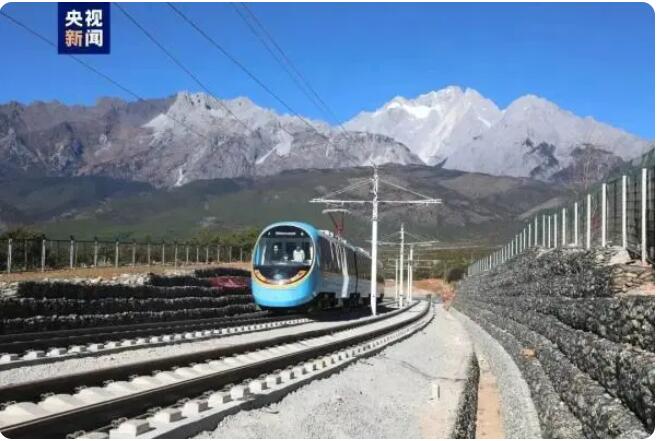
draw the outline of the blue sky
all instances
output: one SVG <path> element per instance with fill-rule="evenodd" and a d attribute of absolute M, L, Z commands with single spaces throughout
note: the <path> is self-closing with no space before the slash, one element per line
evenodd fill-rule
<path fill-rule="evenodd" d="M 589 116 L 648 138 L 654 138 L 654 11 L 646 4 L 306 4 L 269 4 L 249 5 L 342 122 L 362 110 L 372 110 L 397 95 L 411 97 L 452 84 L 474 88 L 503 108 L 520 95 L 531 93 L 542 96 L 579 115 Z M 66 103 L 92 103 L 100 96 L 125 96 L 121 91 L 0 17 L 0 52 L 2 56 L 0 101 L 60 100 Z M 162 4 L 123 4 L 126 8 L 165 45 L 171 50 L 220 97 L 248 96 L 258 104 L 284 111 L 282 107 Z M 84 56 L 85 60 L 146 98 L 167 96 L 179 90 L 200 90 L 197 86 L 165 57 L 116 7 L 112 7 L 112 54 Z M 263 48 L 229 4 L 217 4 L 179 4 L 180 8 L 245 64 L 300 114 L 322 119 L 329 119 L 310 103 Z M 55 41 L 56 35 L 56 4 L 13 4 L 1 9 Z"/>

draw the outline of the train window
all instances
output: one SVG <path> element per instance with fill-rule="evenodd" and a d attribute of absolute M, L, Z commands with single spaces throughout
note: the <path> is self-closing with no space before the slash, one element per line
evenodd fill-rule
<path fill-rule="evenodd" d="M 267 230 L 262 236 L 256 248 L 255 264 L 258 266 L 310 266 L 314 257 L 314 249 L 312 240 L 305 231 L 300 228 L 292 226 L 278 226 Z"/>

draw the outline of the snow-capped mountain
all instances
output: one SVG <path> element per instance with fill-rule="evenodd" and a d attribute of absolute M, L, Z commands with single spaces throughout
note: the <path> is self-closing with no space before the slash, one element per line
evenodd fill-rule
<path fill-rule="evenodd" d="M 202 179 L 246 177 L 273 174 L 292 169 L 354 167 L 373 163 L 422 164 L 421 160 L 402 144 L 384 135 L 342 131 L 319 122 L 276 113 L 258 106 L 246 98 L 219 100 L 202 93 L 182 92 L 168 99 L 127 102 L 120 100 L 101 100 L 95 107 L 67 106 L 57 103 L 38 103 L 27 105 L 11 103 L 0 107 L 0 178 L 19 174 L 58 176 L 100 175 L 148 182 L 158 186 L 175 186 Z"/>
<path fill-rule="evenodd" d="M 573 181 L 581 168 L 601 170 L 638 156 L 650 147 L 649 142 L 589 118 L 581 118 L 544 99 L 533 96 L 521 97 L 502 110 L 475 91 L 452 86 L 411 99 L 397 97 L 376 111 L 362 113 L 338 129 L 323 122 L 278 113 L 258 106 L 247 98 L 219 100 L 202 93 L 181 92 L 169 98 L 128 102 L 118 99 L 102 99 L 92 106 L 69 106 L 55 102 L 38 102 L 27 105 L 11 102 L 0 107 L 0 180 L 18 176 L 66 176 L 99 175 L 145 182 L 162 187 L 176 186 L 202 179 L 249 177 L 275 174 L 292 169 L 328 169 L 391 163 L 404 165 L 417 164 L 439 165 L 445 168 L 548 180 Z"/>
<path fill-rule="evenodd" d="M 499 121 L 503 114 L 493 102 L 483 97 L 477 91 L 470 89 L 463 90 L 455 85 L 441 90 L 430 92 L 413 99 L 396 97 L 375 112 L 363 112 L 345 124 L 346 129 L 385 134 L 393 137 L 406 145 L 427 164 L 432 165 L 439 163 L 457 153 L 460 148 L 482 134 Z"/>
<path fill-rule="evenodd" d="M 590 117 L 582 118 L 560 108 L 550 101 L 531 95 L 520 97 L 503 110 L 474 90 L 451 86 L 444 89 L 422 95 L 414 99 L 396 97 L 374 112 L 362 112 L 344 125 L 348 129 L 385 134 L 404 143 L 428 165 L 439 164 L 447 168 L 503 175 L 549 179 L 561 171 L 573 166 L 584 157 L 624 160 L 636 157 L 650 148 L 651 142 L 597 121 Z"/>

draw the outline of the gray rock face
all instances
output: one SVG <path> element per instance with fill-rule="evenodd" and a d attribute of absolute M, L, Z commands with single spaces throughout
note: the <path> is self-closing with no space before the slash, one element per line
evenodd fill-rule
<path fill-rule="evenodd" d="M 373 112 L 362 112 L 344 126 L 351 129 L 385 134 L 401 141 L 428 164 L 439 164 L 447 168 L 500 175 L 535 178 L 545 180 L 581 180 L 583 173 L 603 172 L 621 161 L 636 157 L 650 148 L 652 143 L 588 117 L 581 118 L 540 97 L 529 95 L 518 98 L 505 109 L 500 109 L 492 102 L 473 90 L 451 86 L 410 99 L 397 97 Z M 586 177 L 594 182 L 602 176 Z"/>
<path fill-rule="evenodd" d="M 100 175 L 147 182 L 162 187 L 178 186 L 198 179 L 230 178 L 274 174 L 290 169 L 354 167 L 373 163 L 420 164 L 420 160 L 403 145 L 387 136 L 335 130 L 323 123 L 312 121 L 308 124 L 295 117 L 284 115 L 257 106 L 246 98 L 220 101 L 204 94 L 180 92 L 177 96 L 165 99 L 134 102 L 105 99 L 90 107 L 66 106 L 59 103 L 35 103 L 28 106 L 12 103 L 0 107 L 0 153 L 3 157 L 0 167 L 0 176 L 5 178 L 20 175 L 74 176 L 83 175 Z"/>

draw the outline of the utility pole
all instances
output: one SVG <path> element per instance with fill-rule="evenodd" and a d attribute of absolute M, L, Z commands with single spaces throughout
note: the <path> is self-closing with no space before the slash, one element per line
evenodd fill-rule
<path fill-rule="evenodd" d="M 344 205 L 355 204 L 361 205 L 372 204 L 372 213 L 371 217 L 372 225 L 371 251 L 370 255 L 372 262 L 371 270 L 370 303 L 372 314 L 375 317 L 377 312 L 376 298 L 377 290 L 377 276 L 378 264 L 377 260 L 378 254 L 378 216 L 379 204 L 392 205 L 413 204 L 420 205 L 439 204 L 443 202 L 439 199 L 431 198 L 393 183 L 379 178 L 377 166 L 374 163 L 372 178 L 360 181 L 328 194 L 323 197 L 310 199 L 309 203 L 320 203 L 332 206 L 344 207 Z M 408 200 L 379 200 L 379 188 L 380 184 L 384 184 L 388 186 L 420 197 L 422 199 Z M 331 199 L 333 197 L 357 188 L 370 183 L 373 197 L 371 200 L 353 200 Z M 403 277 L 403 262 L 400 262 L 401 271 Z"/>
<path fill-rule="evenodd" d="M 400 270 L 399 293 L 400 293 L 399 300 L 399 305 L 400 309 L 403 305 L 404 299 L 404 288 L 403 290 L 404 284 L 404 225 L 402 222 L 400 232 Z"/>
<path fill-rule="evenodd" d="M 377 245 L 378 237 L 378 196 L 379 180 L 377 167 L 375 165 L 373 172 L 373 182 L 372 219 L 372 232 L 371 263 L 370 305 L 373 316 L 376 316 L 377 289 L 378 249 Z"/>
<path fill-rule="evenodd" d="M 407 298 L 409 304 L 412 301 L 413 297 L 412 293 L 413 271 L 413 245 L 411 245 L 410 248 L 408 267 L 408 285 Z"/>

